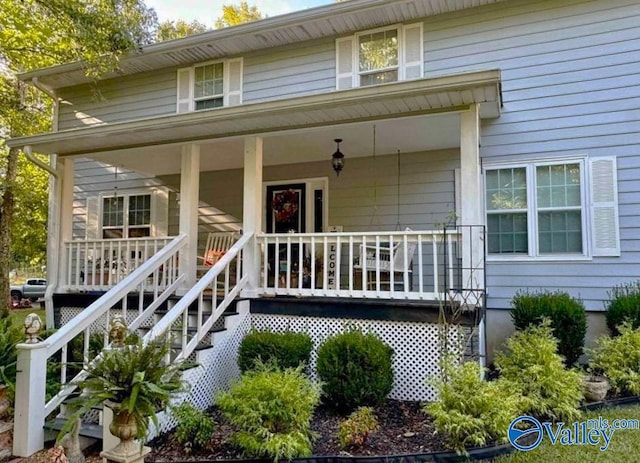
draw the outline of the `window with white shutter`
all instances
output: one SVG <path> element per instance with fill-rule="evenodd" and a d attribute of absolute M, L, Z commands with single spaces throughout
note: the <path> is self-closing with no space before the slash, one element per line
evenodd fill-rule
<path fill-rule="evenodd" d="M 181 113 L 242 104 L 243 66 L 243 58 L 204 63 L 187 68 L 177 70 L 177 112 Z"/>
<path fill-rule="evenodd" d="M 552 161 L 535 161 L 510 165 L 486 166 L 485 171 L 485 205 L 487 225 L 487 251 L 491 257 L 509 258 L 526 257 L 562 259 L 620 255 L 616 170 L 616 160 L 612 157 L 602 157 Z"/>
<path fill-rule="evenodd" d="M 336 39 L 336 86 L 338 90 L 420 78 L 423 76 L 423 32 L 422 23 L 394 26 L 359 32 L 352 36 Z"/>

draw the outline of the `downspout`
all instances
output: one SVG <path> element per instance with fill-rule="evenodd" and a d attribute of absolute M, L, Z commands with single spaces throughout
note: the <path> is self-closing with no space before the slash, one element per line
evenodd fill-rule
<path fill-rule="evenodd" d="M 23 150 L 28 160 L 46 171 L 50 174 L 49 183 L 49 192 L 48 207 L 49 211 L 47 220 L 49 232 L 47 242 L 47 266 L 46 270 L 47 286 L 44 297 L 45 303 L 46 326 L 49 330 L 55 328 L 54 319 L 54 311 L 53 296 L 57 290 L 59 282 L 58 254 L 63 251 L 59 247 L 60 235 L 60 222 L 58 219 L 58 209 L 60 206 L 56 201 L 54 193 L 59 185 L 60 173 L 56 167 L 57 163 L 57 155 L 51 154 L 49 165 L 32 155 L 31 146 L 25 146 Z M 59 99 L 53 90 L 40 83 L 36 76 L 30 80 L 33 85 L 51 98 L 53 102 L 53 111 L 52 132 L 58 132 Z"/>

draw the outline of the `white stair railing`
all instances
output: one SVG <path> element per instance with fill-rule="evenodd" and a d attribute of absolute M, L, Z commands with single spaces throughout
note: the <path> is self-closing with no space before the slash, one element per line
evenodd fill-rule
<path fill-rule="evenodd" d="M 74 376 L 69 361 L 74 339 L 82 334 L 82 366 L 88 365 L 108 343 L 107 328 L 110 320 L 116 313 L 126 320 L 134 318 L 137 328 L 174 293 L 185 278 L 178 265 L 178 252 L 187 245 L 187 235 L 180 235 L 173 240 L 56 332 L 42 342 L 18 345 L 18 371 L 16 382 L 13 453 L 17 456 L 29 456 L 43 447 L 44 439 L 43 427 L 46 416 L 53 412 L 75 388 L 71 382 L 81 376 L 81 372 Z M 59 391 L 45 404 L 47 374 L 58 373 L 52 366 L 59 368 Z M 102 336 L 100 348 L 93 353 L 90 348 L 91 335 L 96 333 Z M 129 306 L 131 296 L 137 306 Z"/>
<path fill-rule="evenodd" d="M 245 272 L 243 276 L 241 267 L 243 254 L 250 249 L 252 234 L 244 234 L 213 266 L 153 327 L 144 337 L 143 341 L 147 342 L 168 336 L 174 336 L 178 333 L 179 339 L 171 339 L 175 344 L 173 360 L 187 359 L 208 334 L 216 322 L 248 283 L 249 277 Z M 137 320 L 131 325 L 136 326 Z"/>

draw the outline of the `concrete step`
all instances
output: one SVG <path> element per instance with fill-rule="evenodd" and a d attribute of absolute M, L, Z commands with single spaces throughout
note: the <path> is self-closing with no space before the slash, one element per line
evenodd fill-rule
<path fill-rule="evenodd" d="M 80 437 L 80 445 L 82 450 L 94 444 L 98 441 L 102 441 L 103 435 L 103 428 L 101 425 L 90 423 L 82 423 L 82 425 L 79 433 Z M 64 418 L 56 418 L 46 422 L 44 426 L 45 432 L 45 443 L 55 441 L 59 432 L 66 423 L 68 421 Z"/>

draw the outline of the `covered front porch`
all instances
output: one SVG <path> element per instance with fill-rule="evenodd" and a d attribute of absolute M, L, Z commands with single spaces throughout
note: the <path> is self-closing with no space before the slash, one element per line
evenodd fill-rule
<path fill-rule="evenodd" d="M 249 237 L 240 262 L 221 273 L 214 288 L 223 294 L 244 276 L 243 297 L 294 296 L 440 301 L 447 298 L 477 304 L 484 294 L 484 236 L 479 151 L 481 119 L 500 115 L 500 72 L 485 71 L 363 88 L 285 100 L 75 130 L 28 138 L 28 150 L 56 154 L 56 176 L 49 240 L 50 293 L 108 291 L 178 236 L 185 236 L 185 243 L 174 261 L 163 266 L 146 283 L 149 292 L 175 285 L 178 293 L 186 293 L 207 268 L 205 242 L 212 233 L 230 232 Z M 105 232 L 105 197 L 130 194 L 118 184 L 117 171 L 144 172 L 155 179 L 154 192 L 167 209 L 164 220 L 151 211 L 148 232 L 114 239 Z M 113 188 L 101 193 L 98 201 L 86 200 L 84 233 L 73 228 L 78 219 L 78 203 L 74 204 L 74 161 L 86 157 L 103 163 L 115 171 Z M 347 163 L 338 177 L 331 168 L 331 153 L 336 150 L 334 139 L 341 139 Z M 224 224 L 202 212 L 209 206 L 225 216 Z M 89 220 L 93 215 L 97 232 L 89 237 Z"/>

